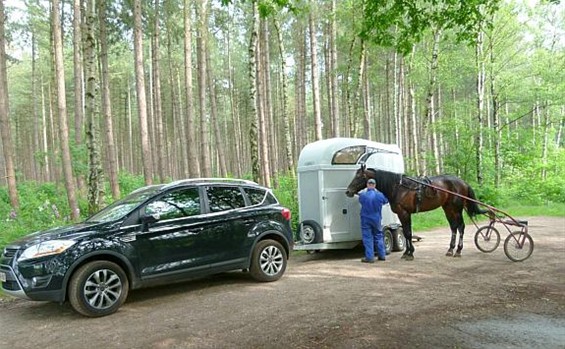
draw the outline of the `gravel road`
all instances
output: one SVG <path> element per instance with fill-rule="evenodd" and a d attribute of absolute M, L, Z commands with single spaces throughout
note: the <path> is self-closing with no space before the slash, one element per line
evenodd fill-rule
<path fill-rule="evenodd" d="M 449 241 L 449 227 L 425 232 L 415 232 L 424 239 L 416 244 L 415 261 L 401 261 L 399 252 L 389 255 L 387 261 L 370 264 L 359 263 L 363 250 L 329 251 L 315 254 L 293 253 L 284 277 L 275 283 L 256 283 L 245 273 L 233 272 L 171 286 L 132 291 L 127 301 L 117 313 L 108 317 L 91 319 L 78 316 L 68 305 L 3 299 L 0 304 L 0 348 L 73 348 L 148 348 L 152 349 L 191 348 L 542 348 L 565 348 L 565 218 L 529 217 L 529 231 L 535 243 L 534 254 L 524 262 L 512 262 L 504 255 L 502 244 L 492 253 L 482 253 L 473 245 L 474 227 L 468 226 L 462 258 L 445 257 Z M 507 235 L 501 226 L 502 240 Z"/>

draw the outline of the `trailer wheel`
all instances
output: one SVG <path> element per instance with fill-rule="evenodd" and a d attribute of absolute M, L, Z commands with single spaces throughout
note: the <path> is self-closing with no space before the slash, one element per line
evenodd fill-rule
<path fill-rule="evenodd" d="M 310 244 L 322 242 L 322 230 L 320 226 L 317 222 L 311 220 L 307 220 L 302 222 L 300 226 L 299 237 L 301 241 L 305 244 Z"/>
<path fill-rule="evenodd" d="M 401 227 L 399 228 L 394 230 L 392 234 L 393 234 L 393 247 L 392 251 L 403 251 L 405 250 L 406 242 L 403 232 L 402 228 Z"/>
<path fill-rule="evenodd" d="M 384 239 L 386 255 L 389 255 L 391 252 L 393 248 L 394 241 L 393 238 L 393 234 L 389 231 L 391 230 L 385 230 L 384 233 Z"/>

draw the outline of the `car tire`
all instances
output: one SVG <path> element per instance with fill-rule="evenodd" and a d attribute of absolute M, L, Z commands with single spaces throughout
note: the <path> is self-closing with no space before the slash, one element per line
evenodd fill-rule
<path fill-rule="evenodd" d="M 271 282 L 280 279 L 286 270 L 287 262 L 287 255 L 285 250 L 279 242 L 269 239 L 267 240 L 263 240 L 257 243 L 253 251 L 250 269 L 251 276 L 256 280 L 262 282 Z"/>
<path fill-rule="evenodd" d="M 88 317 L 99 317 L 109 315 L 117 311 L 120 306 L 124 303 L 127 297 L 129 289 L 129 281 L 123 269 L 115 263 L 107 261 L 94 261 L 81 266 L 72 276 L 68 288 L 70 305 L 79 313 Z"/>

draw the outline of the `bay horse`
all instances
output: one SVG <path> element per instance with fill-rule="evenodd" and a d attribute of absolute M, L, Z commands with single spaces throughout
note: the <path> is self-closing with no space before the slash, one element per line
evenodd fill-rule
<path fill-rule="evenodd" d="M 396 213 L 402 225 L 404 236 L 406 240 L 406 249 L 401 259 L 413 260 L 414 248 L 412 241 L 411 214 L 428 211 L 441 207 L 444 211 L 452 232 L 450 244 L 446 256 L 461 257 L 461 252 L 463 248 L 463 238 L 465 226 L 462 212 L 465 208 L 470 217 L 488 212 L 481 209 L 477 203 L 435 188 L 439 188 L 476 200 L 474 191 L 467 183 L 460 178 L 452 175 L 443 175 L 428 177 L 424 179 L 415 179 L 401 174 L 380 170 L 368 168 L 363 164 L 356 172 L 355 176 L 347 188 L 346 195 L 352 197 L 361 190 L 365 188 L 368 179 L 373 178 L 376 182 L 376 188 L 384 194 L 390 202 L 391 210 Z M 459 241 L 455 255 L 453 251 L 455 247 L 457 232 L 459 232 Z M 431 186 L 420 184 L 424 181 Z"/>

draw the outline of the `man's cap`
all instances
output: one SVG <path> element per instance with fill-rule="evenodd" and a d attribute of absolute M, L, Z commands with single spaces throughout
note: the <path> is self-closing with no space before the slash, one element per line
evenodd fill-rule
<path fill-rule="evenodd" d="M 371 178 L 371 180 L 370 178 L 367 182 L 367 184 L 376 184 L 376 181 L 375 180 Z"/>

